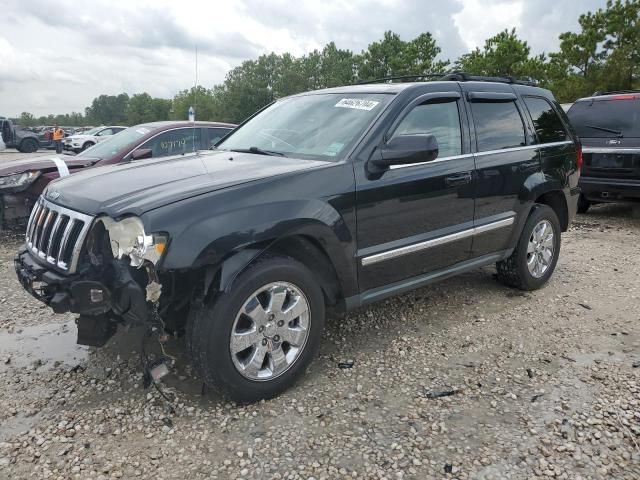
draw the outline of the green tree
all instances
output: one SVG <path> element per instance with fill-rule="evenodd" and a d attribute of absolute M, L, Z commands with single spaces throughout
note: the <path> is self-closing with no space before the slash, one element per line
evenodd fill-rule
<path fill-rule="evenodd" d="M 127 122 L 127 107 L 129 100 L 128 94 L 123 93 L 116 96 L 110 95 L 101 95 L 93 100 L 91 106 L 86 108 L 85 115 L 91 123 L 98 124 L 122 124 Z"/>
<path fill-rule="evenodd" d="M 525 77 L 540 81 L 545 75 L 545 65 L 546 57 L 542 54 L 530 58 L 530 48 L 527 42 L 519 39 L 515 29 L 505 30 L 486 40 L 483 49 L 477 48 L 469 53 L 462 55 L 455 63 L 455 69 L 471 74 L 490 76 L 502 76 Z"/>
<path fill-rule="evenodd" d="M 356 66 L 358 77 L 365 80 L 404 75 L 422 75 L 432 73 L 438 73 L 443 71 L 449 63 L 435 60 L 441 51 L 431 33 L 427 32 L 420 35 L 410 42 L 403 41 L 398 34 L 387 31 L 381 41 L 371 43 L 356 59 Z"/>
<path fill-rule="evenodd" d="M 36 120 L 32 113 L 26 112 L 22 112 L 19 119 L 18 118 L 18 123 L 22 126 L 29 127 L 27 126 L 32 126 L 36 125 Z"/>

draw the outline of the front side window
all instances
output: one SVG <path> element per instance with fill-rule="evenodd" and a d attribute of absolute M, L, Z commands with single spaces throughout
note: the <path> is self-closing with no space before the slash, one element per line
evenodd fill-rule
<path fill-rule="evenodd" d="M 523 146 L 526 144 L 524 126 L 516 105 L 512 100 L 508 102 L 472 102 L 471 107 L 476 131 L 478 152 L 487 151 Z"/>
<path fill-rule="evenodd" d="M 402 135 L 429 134 L 434 135 L 438 143 L 439 152 L 437 156 L 442 157 L 461 155 L 461 130 L 459 113 L 456 101 L 448 101 L 441 103 L 427 103 L 418 105 L 411 110 L 404 118 L 393 133 L 392 138 Z"/>
<path fill-rule="evenodd" d="M 558 115 L 547 100 L 537 97 L 524 97 L 524 101 L 532 117 L 537 136 L 539 143 L 549 143 L 567 140 L 567 133 L 563 124 Z"/>
<path fill-rule="evenodd" d="M 138 148 L 151 148 L 153 158 L 160 157 L 183 154 L 196 151 L 201 148 L 201 128 L 182 128 L 165 132 L 151 139 Z"/>
<path fill-rule="evenodd" d="M 108 128 L 101 131 L 96 135 L 98 136 L 108 136 L 113 134 L 112 129 Z"/>
<path fill-rule="evenodd" d="M 286 98 L 275 103 L 258 114 L 242 126 L 232 132 L 217 148 L 224 150 L 239 151 L 253 151 L 257 149 L 291 157 L 335 161 L 345 156 L 388 103 L 395 97 L 391 94 L 344 92 L 346 93 L 333 93 L 310 94 Z"/>

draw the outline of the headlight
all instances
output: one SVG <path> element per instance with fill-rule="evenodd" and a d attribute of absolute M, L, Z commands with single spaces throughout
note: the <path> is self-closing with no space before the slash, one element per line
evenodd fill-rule
<path fill-rule="evenodd" d="M 168 241 L 168 235 L 160 233 L 146 234 L 141 219 L 137 217 L 129 217 L 117 222 L 108 217 L 103 217 L 98 220 L 104 224 L 105 228 L 109 234 L 113 257 L 118 259 L 128 256 L 133 267 L 140 267 L 146 259 L 155 265 L 160 260 L 166 249 Z"/>
<path fill-rule="evenodd" d="M 3 177 L 0 177 L 0 190 L 7 189 L 17 188 L 21 187 L 25 187 L 31 184 L 40 175 L 40 171 L 33 171 L 17 174 L 11 175 Z"/>

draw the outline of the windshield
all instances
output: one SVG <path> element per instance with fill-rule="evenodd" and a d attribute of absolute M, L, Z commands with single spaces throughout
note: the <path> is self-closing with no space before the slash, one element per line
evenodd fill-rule
<path fill-rule="evenodd" d="M 619 136 L 626 137 L 640 137 L 640 98 L 635 99 L 580 101 L 572 106 L 567 113 L 575 129 L 580 137 L 602 137 L 606 138 Z"/>
<path fill-rule="evenodd" d="M 386 94 L 332 93 L 330 94 L 312 94 L 287 98 L 277 102 L 260 113 L 229 136 L 217 147 L 226 150 L 252 150 L 256 153 L 266 152 L 307 159 L 336 160 L 343 158 L 360 136 L 394 96 Z"/>
<path fill-rule="evenodd" d="M 132 148 L 134 143 L 143 136 L 150 132 L 150 129 L 142 126 L 135 126 L 126 129 L 114 135 L 106 137 L 104 140 L 78 154 L 79 157 L 83 157 L 105 159 L 109 158 L 117 154 L 125 147 Z"/>

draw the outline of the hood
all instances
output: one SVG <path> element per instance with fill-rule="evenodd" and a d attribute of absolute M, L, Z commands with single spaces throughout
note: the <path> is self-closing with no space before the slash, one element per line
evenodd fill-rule
<path fill-rule="evenodd" d="M 46 157 L 41 156 L 34 158 L 0 163 L 0 176 L 6 176 L 31 171 L 40 171 L 46 173 L 57 170 L 56 164 L 50 159 L 54 157 L 61 158 L 67 165 L 70 170 L 75 168 L 86 167 L 92 165 L 101 159 L 95 158 L 90 158 L 77 156 L 61 155 L 53 155 Z"/>
<path fill-rule="evenodd" d="M 145 212 L 180 200 L 260 179 L 328 165 L 329 162 L 242 153 L 219 151 L 126 163 L 93 168 L 58 180 L 50 184 L 45 194 L 56 203 L 90 215 L 105 214 L 115 218 L 126 213 L 140 215 Z"/>

